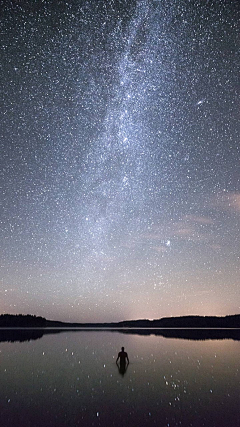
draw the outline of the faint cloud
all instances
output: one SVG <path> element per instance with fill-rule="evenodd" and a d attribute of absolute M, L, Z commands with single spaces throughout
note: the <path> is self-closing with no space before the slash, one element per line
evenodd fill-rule
<path fill-rule="evenodd" d="M 157 232 L 158 233 L 146 233 L 140 236 L 144 239 L 153 240 L 153 241 L 156 240 L 160 240 L 164 239 L 164 233 L 161 232 L 163 231 L 159 229 Z"/>
<path fill-rule="evenodd" d="M 224 192 L 222 193 L 217 195 L 213 202 L 213 206 L 221 209 L 229 211 L 229 210 L 235 212 L 240 213 L 240 193 L 238 192 L 232 192 L 226 193 L 228 192 Z"/>
<path fill-rule="evenodd" d="M 184 297 L 196 297 L 204 295 L 206 295 L 214 293 L 215 292 L 211 289 L 207 289 L 209 290 L 204 290 L 193 292 L 188 293 L 184 294 Z"/>
<path fill-rule="evenodd" d="M 211 218 L 203 216 L 190 215 L 186 215 L 185 218 L 187 221 L 192 222 L 193 222 L 204 225 L 211 224 L 215 223 L 214 222 Z"/>
<path fill-rule="evenodd" d="M 163 253 L 167 251 L 168 250 L 166 246 L 154 246 L 151 248 L 157 252 L 162 253 Z"/>
<path fill-rule="evenodd" d="M 200 216 L 189 214 L 185 216 L 179 221 L 174 223 L 172 227 L 172 235 L 181 239 L 193 241 L 197 242 L 198 241 L 207 241 L 210 237 L 209 227 L 208 226 L 213 224 L 214 222 L 212 219 L 206 216 Z"/>
<path fill-rule="evenodd" d="M 215 251 L 218 251 L 222 249 L 222 246 L 218 244 L 210 244 L 209 247 Z"/>
<path fill-rule="evenodd" d="M 173 221 L 166 222 L 163 224 L 156 226 L 148 233 L 143 234 L 141 237 L 143 240 L 147 240 L 153 244 L 153 248 L 159 252 L 164 252 L 167 250 L 166 246 L 166 242 L 173 240 L 178 240 L 197 243 L 204 242 L 210 244 L 213 238 L 212 227 L 210 228 L 214 223 L 213 219 L 208 216 L 203 216 L 188 214 L 183 217 L 178 221 L 173 222 Z M 155 244 L 159 241 L 159 245 Z"/>
<path fill-rule="evenodd" d="M 174 236 L 179 238 L 179 239 L 191 241 L 196 241 L 194 242 L 206 240 L 207 234 L 200 231 L 198 226 L 194 226 L 194 223 L 190 226 L 185 226 L 187 225 L 185 221 L 180 221 L 179 223 L 175 225 Z"/>
<path fill-rule="evenodd" d="M 188 238 L 194 234 L 195 234 L 195 231 L 193 227 L 182 227 L 183 224 L 179 223 L 180 224 L 175 224 L 179 227 L 176 227 L 174 234 L 175 236 L 182 237 L 182 238 L 186 237 Z"/>

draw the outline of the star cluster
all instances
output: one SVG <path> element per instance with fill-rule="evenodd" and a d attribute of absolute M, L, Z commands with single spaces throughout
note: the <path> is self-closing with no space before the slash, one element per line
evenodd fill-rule
<path fill-rule="evenodd" d="M 2 23 L 2 66 L 3 96 L 1 148 L 1 165 L 3 188 L 0 308 L 2 312 L 31 313 L 61 320 L 92 321 L 110 321 L 141 317 L 156 318 L 173 315 L 196 314 L 226 315 L 239 312 L 239 294 L 240 246 L 238 237 L 240 224 L 239 67 L 239 1 L 144 0 L 134 1 L 40 1 L 8 0 L 3 4 Z"/>

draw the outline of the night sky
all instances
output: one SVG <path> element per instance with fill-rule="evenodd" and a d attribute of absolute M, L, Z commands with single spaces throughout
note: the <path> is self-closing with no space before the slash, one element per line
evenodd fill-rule
<path fill-rule="evenodd" d="M 28 313 L 65 321 L 113 321 L 193 314 L 206 315 L 224 315 L 240 313 L 240 161 L 239 90 L 240 6 L 238 0 L 68 0 L 3 0 L 1 4 L 1 80 L 2 84 L 1 133 L 1 181 L 2 185 L 0 313 Z"/>

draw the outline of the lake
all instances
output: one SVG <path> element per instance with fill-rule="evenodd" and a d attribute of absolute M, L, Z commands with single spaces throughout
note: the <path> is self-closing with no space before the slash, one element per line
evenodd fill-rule
<path fill-rule="evenodd" d="M 12 426 L 23 427 L 104 426 L 139 427 L 144 426 L 173 427 L 177 426 L 196 427 L 240 427 L 240 383 L 239 360 L 240 341 L 229 339 L 199 341 L 164 337 L 153 335 L 124 334 L 116 331 L 67 331 L 53 334 L 47 334 L 39 339 L 21 342 L 0 342 L 0 400 L 1 404 L 0 425 L 5 427 Z M 128 353 L 130 363 L 125 373 L 119 371 L 115 358 L 123 345 Z"/>

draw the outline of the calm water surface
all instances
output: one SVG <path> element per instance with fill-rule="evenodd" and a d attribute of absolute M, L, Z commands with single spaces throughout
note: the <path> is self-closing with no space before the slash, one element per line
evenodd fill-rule
<path fill-rule="evenodd" d="M 40 339 L 27 342 L 0 342 L 0 403 L 1 407 L 0 425 L 5 427 L 12 426 L 56 427 L 69 426 L 107 426 L 135 427 L 147 426 L 172 427 L 177 426 L 240 427 L 240 385 L 239 358 L 240 342 L 232 340 L 217 340 L 195 341 L 149 336 L 122 334 L 118 332 L 82 332 L 62 332 L 58 334 L 45 335 Z M 123 345 L 130 357 L 130 363 L 124 375 L 120 373 L 115 362 L 118 352 Z"/>

